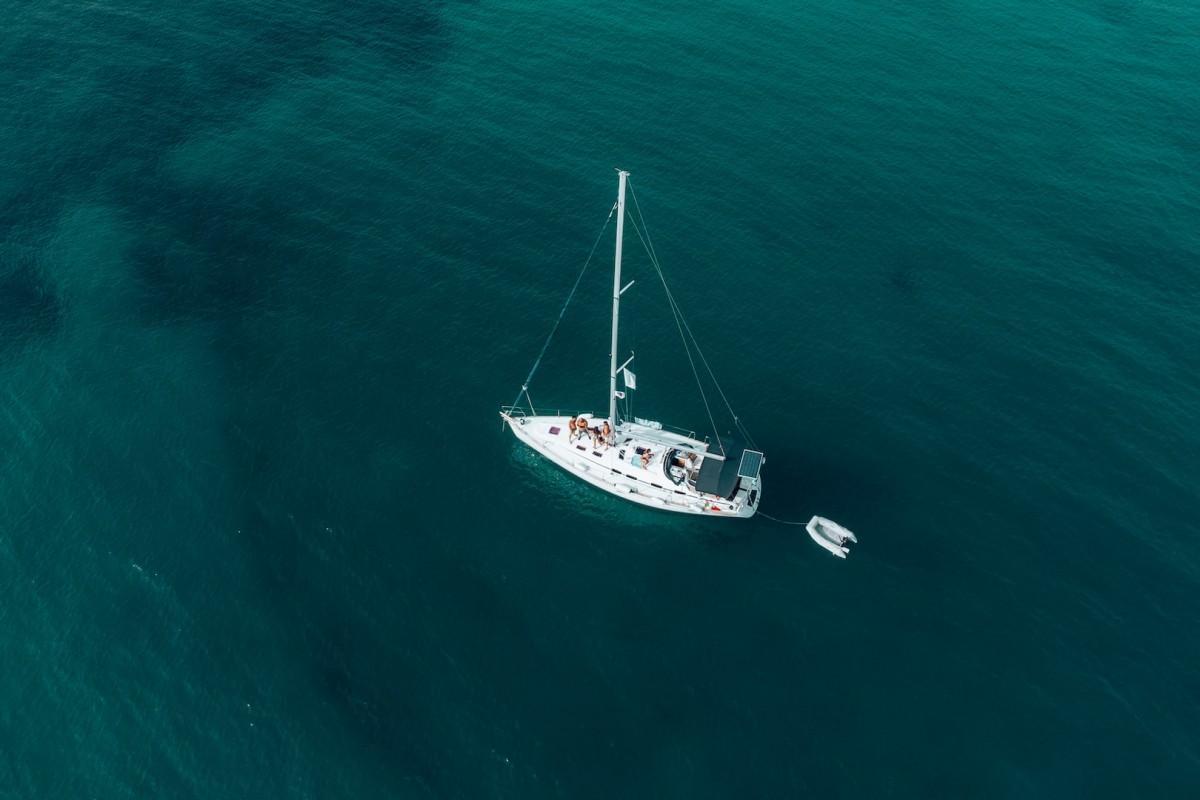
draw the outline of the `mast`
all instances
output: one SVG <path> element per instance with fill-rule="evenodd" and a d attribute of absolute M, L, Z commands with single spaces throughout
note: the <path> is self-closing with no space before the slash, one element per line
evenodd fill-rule
<path fill-rule="evenodd" d="M 625 198 L 626 180 L 629 173 L 619 169 L 619 192 L 617 204 L 617 217 L 614 271 L 610 367 L 609 418 L 614 429 L 618 426 L 617 412 L 618 330 L 619 300 L 621 292 L 621 265 Z"/>

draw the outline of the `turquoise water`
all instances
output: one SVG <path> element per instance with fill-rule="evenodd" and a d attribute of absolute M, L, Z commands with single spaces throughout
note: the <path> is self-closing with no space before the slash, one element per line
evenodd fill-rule
<path fill-rule="evenodd" d="M 1193 797 L 1200 782 L 1197 495 L 1200 478 L 1200 47 L 1195 6 L 1156 2 L 866 2 L 669 4 L 118 1 L 101 4 L 43 2 L 10 10 L 0 45 L 0 720 L 0 797 L 915 797 Z M 514 395 L 614 198 L 614 165 L 628 169 L 678 298 L 740 415 L 767 452 L 765 512 L 794 520 L 822 513 L 856 530 L 861 544 L 846 563 L 830 558 L 797 527 L 670 518 L 593 493 L 519 447 L 494 415 Z M 637 411 L 690 427 L 706 419 L 659 290 L 634 241 L 623 345 L 638 350 Z M 606 403 L 608 240 L 530 390 L 540 405 Z"/>

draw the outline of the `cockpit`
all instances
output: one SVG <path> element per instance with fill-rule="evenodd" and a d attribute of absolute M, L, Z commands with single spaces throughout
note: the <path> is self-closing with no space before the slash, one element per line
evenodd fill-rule
<path fill-rule="evenodd" d="M 697 465 L 697 457 L 695 453 L 672 449 L 667 451 L 666 455 L 663 460 L 663 466 L 664 474 L 677 486 L 682 485 L 686 479 L 689 486 L 694 488 L 698 472 Z"/>

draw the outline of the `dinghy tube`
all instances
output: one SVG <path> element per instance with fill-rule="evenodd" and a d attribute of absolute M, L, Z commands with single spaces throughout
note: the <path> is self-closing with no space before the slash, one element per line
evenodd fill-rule
<path fill-rule="evenodd" d="M 835 522 L 819 516 L 813 516 L 806 526 L 806 529 L 813 541 L 837 557 L 845 559 L 849 551 L 848 542 L 857 543 L 857 538 L 852 532 Z"/>

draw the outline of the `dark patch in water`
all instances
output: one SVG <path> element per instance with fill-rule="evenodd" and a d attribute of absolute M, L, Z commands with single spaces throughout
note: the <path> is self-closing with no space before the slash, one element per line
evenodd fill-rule
<path fill-rule="evenodd" d="M 331 73 L 331 58 L 344 42 L 373 51 L 398 70 L 410 71 L 433 65 L 446 46 L 437 3 L 412 2 L 399 9 L 392 3 L 347 4 L 321 1 L 300 9 L 285 23 L 264 24 L 258 7 L 233 2 L 213 15 L 225 29 L 260 32 L 213 50 L 195 51 L 194 36 L 152 26 L 139 14 L 103 16 L 104 36 L 125 54 L 96 74 L 97 82 L 48 135 L 40 162 L 30 165 L 29 178 L 8 195 L 0 233 L 32 225 L 48 226 L 57 217 L 66 198 L 83 194 L 110 175 L 132 176 L 138 187 L 136 207 L 153 209 L 148 224 L 164 221 L 160 192 L 173 190 L 162 183 L 160 157 L 202 129 L 236 120 L 298 75 L 317 77 Z M 0 80 L 34 72 L 70 80 L 75 53 L 58 47 L 50 35 L 25 35 L 0 50 Z M 41 110 L 35 105 L 29 113 L 32 118 Z"/>
<path fill-rule="evenodd" d="M 937 265 L 945 260 L 942 254 L 918 247 L 902 247 L 892 257 L 891 266 L 887 274 L 888 283 L 894 289 L 903 294 L 913 295 L 922 287 L 924 270 Z"/>
<path fill-rule="evenodd" d="M 62 315 L 62 308 L 59 299 L 48 287 L 33 266 L 25 264 L 0 273 L 0 353 L 11 347 L 19 346 L 34 338 L 50 335 L 59 328 Z"/>
<path fill-rule="evenodd" d="M 297 219 L 297 208 L 262 191 L 248 198 L 220 185 L 183 191 L 171 188 L 139 198 L 130 186 L 129 202 L 145 220 L 155 221 L 150 204 L 158 202 L 166 209 L 132 250 L 131 259 L 135 277 L 143 289 L 143 311 L 153 322 L 195 318 L 208 319 L 239 314 L 263 300 L 270 288 L 288 268 L 306 262 L 306 253 L 298 244 L 303 223 Z"/>
<path fill-rule="evenodd" d="M 890 284 L 896 289 L 904 293 L 909 294 L 915 291 L 918 285 L 915 269 L 909 264 L 902 264 L 891 272 L 889 279 Z"/>
<path fill-rule="evenodd" d="M 286 387 L 273 385 L 267 393 L 249 395 L 226 425 L 235 485 L 241 489 L 241 533 L 239 537 L 262 603 L 257 607 L 272 610 L 287 641 L 287 660 L 294 664 L 338 736 L 338 750 L 353 752 L 357 769 L 392 788 L 392 794 L 447 794 L 453 775 L 446 769 L 442 733 L 426 665 L 411 663 L 411 643 L 401 648 L 395 643 L 420 634 L 419 626 L 403 630 L 387 629 L 387 635 L 361 613 L 362 598 L 346 587 L 345 573 L 331 573 L 322 548 L 329 542 L 327 529 L 308 521 L 329 518 L 330 504 L 321 469 L 311 471 L 295 466 L 302 422 L 289 409 Z M 179 298 L 179 310 L 192 313 L 224 291 L 243 292 L 247 290 L 222 288 L 218 280 L 207 275 L 188 284 L 195 293 Z M 255 352 L 242 353 L 233 369 L 254 365 Z M 204 237 L 203 226 L 188 237 L 199 243 Z"/>
<path fill-rule="evenodd" d="M 438 755 L 431 742 L 436 727 L 428 701 L 428 690 L 409 667 L 384 649 L 365 629 L 353 630 L 344 619 L 334 619 L 326 614 L 323 622 L 310 626 L 309 631 L 316 640 L 309 643 L 318 691 L 341 720 L 347 732 L 363 750 L 372 754 L 397 783 L 416 782 L 431 790 L 443 782 L 438 766 Z"/>

